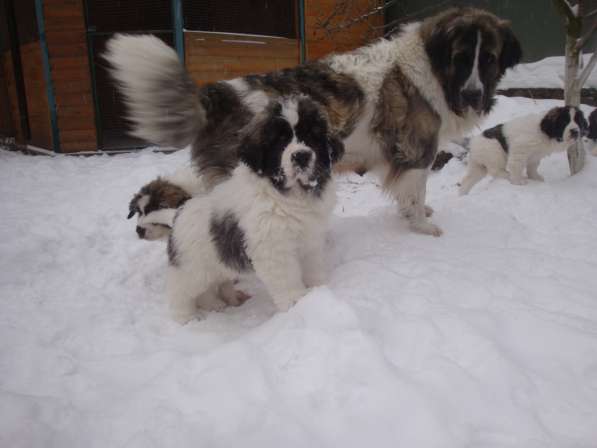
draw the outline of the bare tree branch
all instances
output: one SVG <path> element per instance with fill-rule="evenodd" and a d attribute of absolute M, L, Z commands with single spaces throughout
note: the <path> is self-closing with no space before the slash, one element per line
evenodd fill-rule
<path fill-rule="evenodd" d="M 583 48 L 597 31 L 597 20 L 595 20 L 591 26 L 591 27 L 587 33 L 579 39 L 578 40 L 576 46 L 577 50 L 579 50 Z M 582 18 L 586 20 L 586 17 Z"/>
<path fill-rule="evenodd" d="M 569 3 L 565 0 L 553 0 L 553 2 L 556 7 L 561 15 L 567 17 L 568 21 L 572 21 L 576 19 L 576 16 Z"/>
<path fill-rule="evenodd" d="M 579 77 L 578 81 L 580 89 L 585 84 L 594 68 L 597 63 L 597 52 L 594 52 L 591 57 L 591 58 L 584 69 L 583 70 Z"/>

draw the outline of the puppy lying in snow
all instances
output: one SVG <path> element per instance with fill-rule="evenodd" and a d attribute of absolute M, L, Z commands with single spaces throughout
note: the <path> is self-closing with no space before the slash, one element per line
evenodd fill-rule
<path fill-rule="evenodd" d="M 178 170 L 171 175 L 162 177 L 161 176 L 145 185 L 135 195 L 130 202 L 128 220 L 138 214 L 136 231 L 139 238 L 149 240 L 166 240 L 170 233 L 176 209 L 193 196 L 205 193 L 201 180 L 190 167 L 185 167 Z"/>
<path fill-rule="evenodd" d="M 578 108 L 568 107 L 557 107 L 550 110 L 545 114 L 535 114 L 518 118 L 485 131 L 481 134 L 470 139 L 469 144 L 469 153 L 467 173 L 460 183 L 460 195 L 467 194 L 486 174 L 509 179 L 512 184 L 523 185 L 527 183 L 524 173 L 525 169 L 529 179 L 540 181 L 544 180 L 537 170 L 542 158 L 554 152 L 564 151 L 586 132 L 588 126 L 583 114 Z"/>
<path fill-rule="evenodd" d="M 218 311 L 236 297 L 230 281 L 239 275 L 253 272 L 261 279 L 279 310 L 287 310 L 311 287 L 321 284 L 325 280 L 323 250 L 326 227 L 335 203 L 335 193 L 331 177 L 332 162 L 341 157 L 344 148 L 341 141 L 330 135 L 327 120 L 322 109 L 306 97 L 272 101 L 265 110 L 257 115 L 244 130 L 239 150 L 240 160 L 230 177 L 219 184 L 208 194 L 190 199 L 178 210 L 168 245 L 169 264 L 167 276 L 167 287 L 172 316 L 182 324 L 193 318 L 198 308 Z"/>

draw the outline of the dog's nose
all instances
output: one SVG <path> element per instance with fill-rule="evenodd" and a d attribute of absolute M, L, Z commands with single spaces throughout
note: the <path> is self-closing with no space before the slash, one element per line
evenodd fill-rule
<path fill-rule="evenodd" d="M 578 139 L 579 135 L 580 135 L 578 130 L 576 129 L 572 129 L 571 128 L 570 133 L 571 138 L 576 139 Z"/>
<path fill-rule="evenodd" d="M 138 233 L 139 238 L 143 239 L 144 238 L 146 233 L 146 229 L 142 227 L 138 226 L 136 228 L 137 235 Z"/>
<path fill-rule="evenodd" d="M 466 104 L 474 108 L 478 108 L 481 104 L 483 94 L 481 90 L 477 89 L 471 90 L 462 90 L 462 96 Z"/>
<path fill-rule="evenodd" d="M 291 159 L 294 164 L 301 168 L 306 168 L 308 165 L 311 159 L 312 155 L 311 151 L 304 150 L 300 150 L 293 153 Z"/>

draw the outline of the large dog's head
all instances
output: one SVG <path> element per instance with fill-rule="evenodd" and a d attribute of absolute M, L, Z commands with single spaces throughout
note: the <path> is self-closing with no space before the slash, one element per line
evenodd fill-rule
<path fill-rule="evenodd" d="M 435 75 L 440 80 L 449 108 L 458 115 L 465 115 L 469 108 L 480 114 L 489 113 L 494 103 L 494 94 L 499 81 L 506 71 L 520 62 L 522 55 L 520 43 L 514 35 L 508 22 L 500 19 L 491 13 L 476 8 L 453 8 L 426 20 L 421 24 L 421 35 Z"/>
<path fill-rule="evenodd" d="M 555 107 L 551 109 L 546 113 L 541 121 L 540 126 L 543 133 L 547 135 L 550 139 L 570 144 L 587 133 L 588 125 L 583 113 L 579 108 L 564 106 L 562 107 Z"/>
<path fill-rule="evenodd" d="M 331 164 L 340 159 L 345 151 L 341 139 L 331 135 L 325 113 L 316 103 L 304 96 L 273 100 L 264 111 L 257 116 L 248 126 L 240 147 L 240 160 L 261 177 L 267 177 L 275 188 L 282 193 L 294 192 L 311 193 L 317 195 L 324 189 L 331 176 Z"/>
<path fill-rule="evenodd" d="M 159 177 L 144 186 L 140 190 L 132 199 L 129 204 L 129 213 L 127 218 L 130 219 L 137 214 L 138 216 L 136 231 L 139 238 L 149 240 L 166 239 L 170 233 L 174 216 L 177 208 L 190 199 L 190 195 L 184 190 L 178 186 L 162 178 Z"/>

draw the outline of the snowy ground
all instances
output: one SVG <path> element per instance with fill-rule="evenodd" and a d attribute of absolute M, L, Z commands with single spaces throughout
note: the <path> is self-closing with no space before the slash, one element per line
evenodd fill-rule
<path fill-rule="evenodd" d="M 513 69 L 508 70 L 506 74 L 500 83 L 499 89 L 518 88 L 557 88 L 562 89 L 564 85 L 563 78 L 564 80 L 565 57 L 561 56 L 545 58 L 536 62 L 520 64 Z M 597 88 L 597 71 L 593 70 L 584 86 L 586 88 Z M 592 54 L 588 54 L 583 57 L 585 65 L 588 63 Z"/>
<path fill-rule="evenodd" d="M 288 313 L 277 314 L 258 286 L 246 285 L 255 297 L 242 306 L 181 327 L 169 320 L 164 295 L 165 245 L 137 240 L 133 222 L 125 220 L 128 200 L 140 185 L 158 174 L 173 170 L 185 162 L 188 152 L 166 155 L 148 152 L 110 157 L 32 157 L 1 151 L 0 160 L 0 446 L 5 447 L 406 447 L 596 447 L 597 439 L 597 159 L 589 157 L 587 168 L 578 176 L 569 177 L 564 153 L 545 160 L 540 169 L 548 181 L 517 188 L 502 180 L 481 182 L 468 197 L 458 198 L 455 186 L 465 167 L 455 159 L 429 180 L 429 200 L 446 235 L 438 239 L 409 233 L 390 202 L 380 194 L 373 178 L 353 175 L 340 180 L 339 202 L 327 245 L 332 274 L 328 286 L 312 292 Z M 534 110 L 545 110 L 554 103 L 500 97 L 499 107 L 487 125 Z"/>

